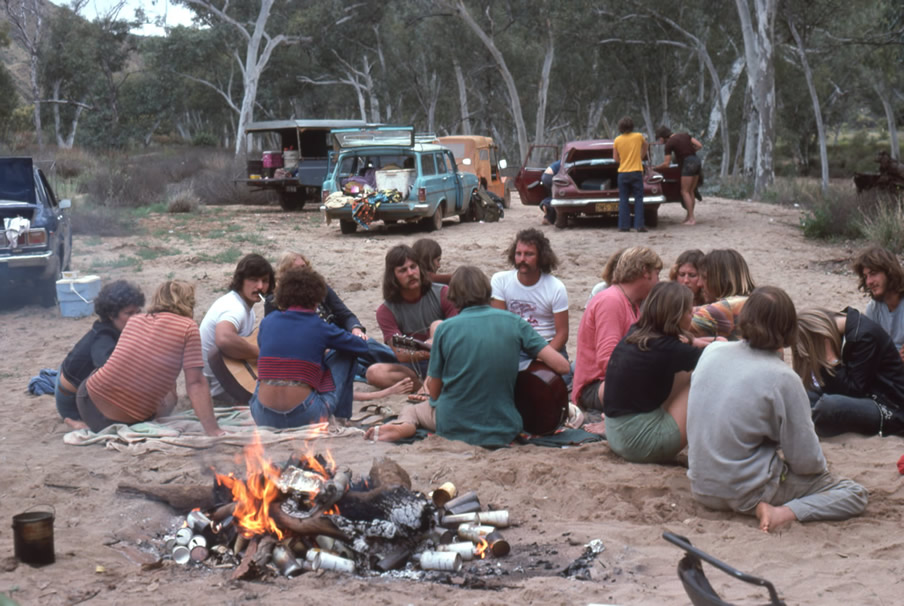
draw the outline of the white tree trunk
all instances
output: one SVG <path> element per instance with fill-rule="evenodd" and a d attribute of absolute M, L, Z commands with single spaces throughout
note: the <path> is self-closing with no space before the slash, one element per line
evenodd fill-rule
<path fill-rule="evenodd" d="M 895 110 L 892 97 L 887 82 L 885 82 L 883 77 L 881 81 L 873 80 L 873 88 L 880 100 L 885 114 L 890 138 L 890 154 L 895 160 L 899 159 L 900 153 L 898 138 L 895 120 Z"/>
<path fill-rule="evenodd" d="M 461 66 L 457 58 L 453 58 L 453 66 L 458 89 L 459 101 L 461 132 L 465 135 L 472 135 L 468 103 L 468 97 L 467 90 L 463 73 Z"/>
<path fill-rule="evenodd" d="M 495 62 L 506 87 L 510 101 L 512 116 L 515 123 L 517 140 L 521 157 L 526 159 L 529 148 L 528 138 L 518 91 L 514 78 L 507 66 L 505 59 L 490 36 L 486 34 L 473 18 L 462 0 L 457 0 L 453 5 L 459 16 L 472 31 L 481 41 Z"/>
<path fill-rule="evenodd" d="M 743 35 L 746 60 L 756 121 L 757 144 L 754 162 L 754 198 L 759 199 L 765 191 L 774 182 L 774 167 L 773 160 L 775 129 L 774 42 L 774 24 L 777 0 L 753 0 L 754 14 L 757 23 L 754 29 L 748 0 L 736 0 L 737 7 Z"/>
<path fill-rule="evenodd" d="M 544 61 L 541 70 L 540 81 L 538 85 L 538 104 L 536 116 L 535 133 L 534 142 L 539 143 L 546 140 L 546 128 L 545 121 L 551 70 L 554 58 L 554 37 L 551 23 L 547 19 L 548 38 Z"/>
<path fill-rule="evenodd" d="M 6 12 L 13 27 L 11 33 L 28 54 L 29 81 L 33 105 L 33 116 L 38 146 L 43 150 L 44 143 L 41 116 L 41 98 L 39 82 L 39 61 L 43 32 L 43 6 L 39 0 L 5 0 L 4 5 Z"/>
<path fill-rule="evenodd" d="M 820 155 L 821 177 L 821 187 L 823 192 L 828 191 L 829 179 L 829 168 L 827 154 L 826 136 L 819 97 L 813 79 L 812 71 L 810 68 L 803 42 L 792 19 L 789 16 L 788 21 L 789 28 L 794 39 L 800 60 L 813 106 L 814 116 L 817 128 L 818 143 Z"/>
<path fill-rule="evenodd" d="M 720 170 L 721 176 L 728 176 L 731 162 L 730 152 L 730 137 L 725 110 L 743 71 L 745 66 L 745 57 L 738 57 L 734 62 L 726 78 L 722 80 L 711 109 L 706 133 L 707 137 L 711 138 L 721 131 L 723 152 Z M 700 160 L 705 160 L 706 153 L 704 152 Z"/>

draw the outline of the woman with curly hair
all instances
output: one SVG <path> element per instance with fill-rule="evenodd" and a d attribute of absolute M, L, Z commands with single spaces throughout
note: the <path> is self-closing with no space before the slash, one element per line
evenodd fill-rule
<path fill-rule="evenodd" d="M 76 403 L 76 394 L 81 383 L 97 368 L 103 365 L 110 356 L 128 319 L 140 311 L 145 302 L 145 297 L 139 287 L 125 280 L 118 280 L 107 284 L 102 288 L 94 302 L 94 310 L 99 319 L 95 321 L 92 327 L 77 343 L 64 360 L 58 373 L 55 394 L 57 410 L 68 426 L 78 429 L 87 427 L 80 417 Z"/>
<path fill-rule="evenodd" d="M 693 294 L 694 305 L 699 306 L 705 304 L 703 289 L 703 282 L 700 273 L 700 266 L 705 255 L 700 249 L 690 249 L 681 253 L 670 270 L 669 276 L 669 280 L 678 282 L 688 287 Z"/>
<path fill-rule="evenodd" d="M 828 437 L 850 432 L 868 435 L 904 435 L 904 365 L 889 335 L 877 324 L 852 307 L 838 313 L 822 308 L 812 308 L 800 312 L 797 317 L 797 342 L 792 350 L 793 368 L 801 378 L 810 395 L 814 425 L 818 435 Z"/>
<path fill-rule="evenodd" d="M 192 407 L 206 434 L 212 436 L 223 435 L 214 415 L 208 381 L 202 372 L 204 365 L 199 328 L 193 319 L 195 301 L 194 286 L 179 279 L 165 282 L 156 289 L 148 313 L 132 315 L 123 330 L 116 347 L 105 364 L 92 373 L 79 387 L 76 400 L 79 414 L 90 430 L 97 432 L 115 423 L 133 424 L 169 415 L 177 403 L 176 382 L 180 372 L 184 372 L 186 388 Z"/>
<path fill-rule="evenodd" d="M 294 266 L 279 273 L 276 292 L 276 305 L 279 310 L 267 315 L 261 322 L 258 339 L 260 350 L 257 387 L 249 403 L 252 416 L 258 425 L 279 428 L 297 427 L 327 421 L 332 416 L 348 419 L 352 412 L 354 371 L 358 356 L 367 353 L 367 345 L 364 340 L 337 326 L 323 321 L 317 313 L 317 307 L 325 298 L 328 289 L 322 276 L 310 268 Z"/>
<path fill-rule="evenodd" d="M 645 300 L 639 320 L 613 350 L 607 367 L 603 405 L 606 422 L 605 429 L 610 449 L 630 462 L 652 463 L 672 460 L 687 443 L 687 410 L 690 376 L 702 352 L 701 348 L 695 346 L 689 332 L 693 308 L 691 291 L 677 282 L 661 282 L 654 286 Z"/>

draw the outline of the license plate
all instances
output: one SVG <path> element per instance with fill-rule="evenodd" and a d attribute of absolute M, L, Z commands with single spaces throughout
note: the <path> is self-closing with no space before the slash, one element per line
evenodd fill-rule
<path fill-rule="evenodd" d="M 296 186 L 287 186 L 286 189 L 287 192 L 296 192 L 297 190 Z"/>
<path fill-rule="evenodd" d="M 595 203 L 595 212 L 600 213 L 605 213 L 618 212 L 618 202 L 606 202 L 604 203 Z"/>

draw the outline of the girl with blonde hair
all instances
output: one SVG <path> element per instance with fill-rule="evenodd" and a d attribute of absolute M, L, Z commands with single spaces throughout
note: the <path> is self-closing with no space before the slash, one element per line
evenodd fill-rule
<path fill-rule="evenodd" d="M 815 428 L 818 435 L 827 437 L 849 432 L 871 435 L 904 435 L 904 365 L 889 335 L 878 325 L 853 308 L 848 308 L 839 313 L 822 308 L 812 308 L 799 312 L 797 318 L 797 341 L 792 350 L 793 368 L 803 381 L 811 400 Z"/>

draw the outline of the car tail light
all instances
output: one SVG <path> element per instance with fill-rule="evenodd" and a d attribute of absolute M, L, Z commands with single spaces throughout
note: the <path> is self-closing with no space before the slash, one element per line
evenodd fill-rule
<path fill-rule="evenodd" d="M 47 245 L 47 232 L 43 229 L 32 229 L 27 232 L 27 238 L 21 244 L 32 246 Z"/>
<path fill-rule="evenodd" d="M 418 188 L 418 198 L 419 202 L 425 202 L 426 200 L 426 188 L 422 187 Z"/>

